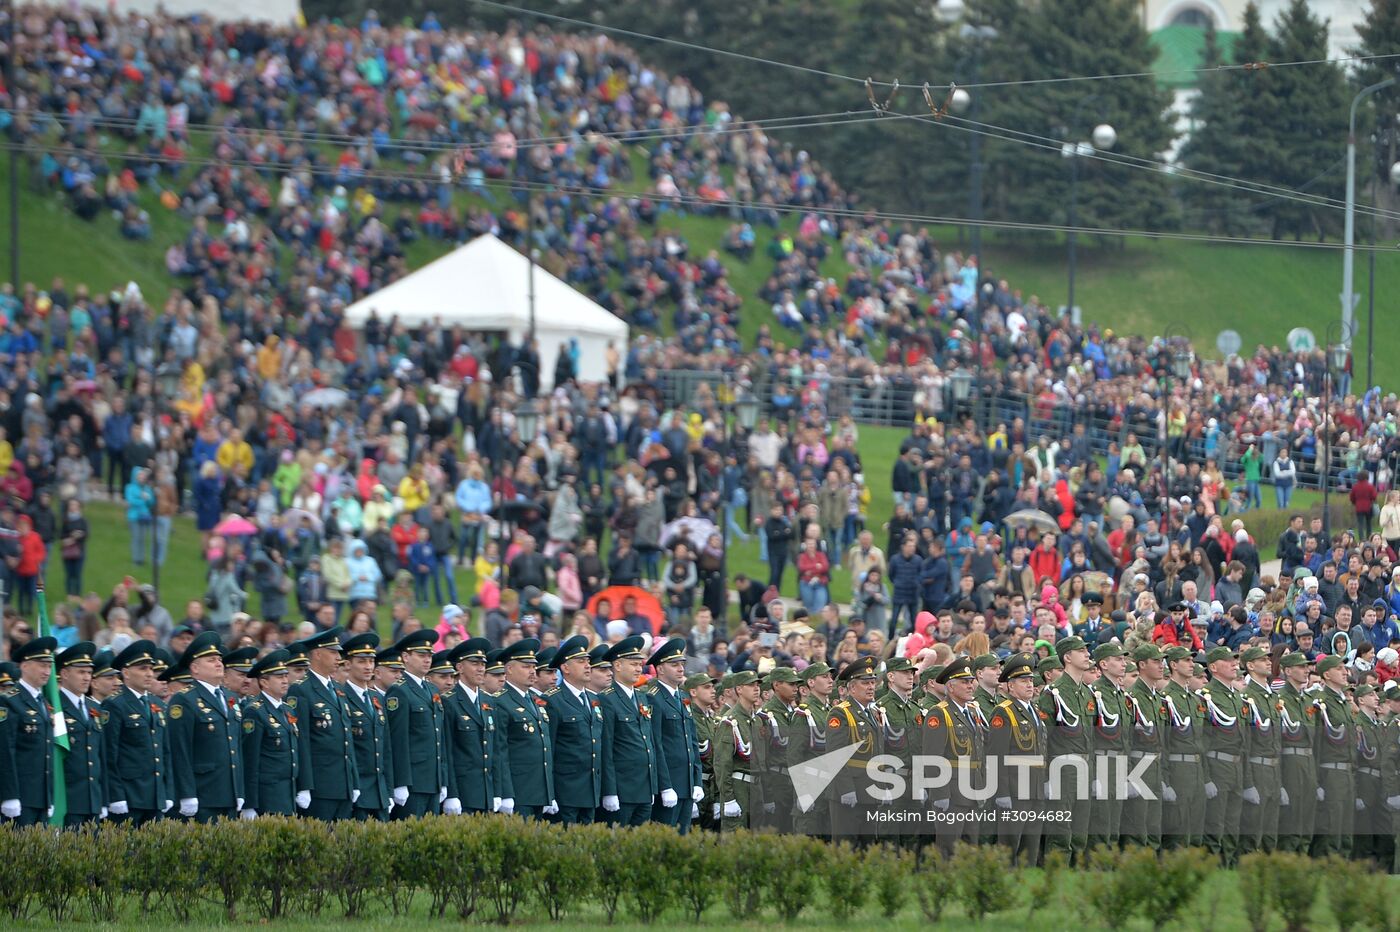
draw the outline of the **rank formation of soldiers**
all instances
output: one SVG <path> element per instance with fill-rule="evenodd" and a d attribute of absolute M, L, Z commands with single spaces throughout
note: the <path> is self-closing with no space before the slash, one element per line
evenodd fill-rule
<path fill-rule="evenodd" d="M 167 817 L 198 821 L 277 814 L 327 820 L 391 820 L 435 814 L 496 813 L 571 823 L 669 824 L 679 831 L 765 829 L 866 842 L 880 839 L 950 850 L 959 841 L 1002 843 L 1016 865 L 1030 866 L 1058 848 L 1077 864 L 1097 849 L 1204 846 L 1229 868 L 1248 852 L 1279 850 L 1369 859 L 1395 871 L 1400 787 L 1400 684 L 1351 688 L 1338 657 L 1285 653 L 1275 668 L 1267 650 L 1214 648 L 1200 659 L 1183 647 L 1136 646 L 1129 657 L 1115 641 L 1090 647 L 1077 635 L 1061 639 L 1050 656 L 983 654 L 921 669 L 905 657 L 864 658 L 835 671 L 826 664 L 688 677 L 683 639 L 667 639 L 649 653 L 641 636 L 593 648 L 580 636 L 545 651 L 531 638 L 494 650 L 480 637 L 434 653 L 435 632 L 420 630 L 385 648 L 374 633 L 349 637 L 335 627 L 260 657 L 250 648 L 226 653 L 213 633 L 199 634 L 178 658 L 142 639 L 114 655 L 83 641 L 57 654 L 53 638 L 35 638 L 0 666 L 0 810 L 8 823 L 31 826 L 54 817 L 54 716 L 63 716 L 69 750 L 61 758 L 67 827 L 108 819 L 138 825 Z M 55 676 L 59 705 L 45 697 Z"/>

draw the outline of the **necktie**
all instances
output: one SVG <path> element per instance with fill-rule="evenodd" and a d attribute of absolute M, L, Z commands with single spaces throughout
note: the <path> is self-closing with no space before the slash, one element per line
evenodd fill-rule
<path fill-rule="evenodd" d="M 86 704 L 86 700 L 81 697 L 80 696 L 78 705 L 82 718 L 86 725 L 89 721 L 89 713 Z"/>

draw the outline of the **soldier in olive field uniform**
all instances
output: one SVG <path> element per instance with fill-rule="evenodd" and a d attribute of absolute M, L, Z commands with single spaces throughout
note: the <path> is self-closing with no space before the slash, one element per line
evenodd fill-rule
<path fill-rule="evenodd" d="M 1142 772 L 1142 781 L 1151 791 L 1153 798 L 1149 799 L 1139 794 L 1130 796 L 1124 803 L 1120 834 L 1124 843 L 1160 849 L 1162 842 L 1162 788 L 1165 771 L 1165 737 L 1168 721 L 1163 703 L 1166 678 L 1162 651 L 1156 644 L 1144 644 L 1134 648 L 1133 657 L 1137 667 L 1138 677 L 1129 693 L 1133 721 L 1129 764 L 1135 768 L 1142 760 L 1150 761 Z"/>
<path fill-rule="evenodd" d="M 1235 686 L 1238 675 L 1238 660 L 1228 647 L 1215 647 L 1208 652 L 1206 658 L 1212 678 L 1200 693 L 1206 707 L 1205 725 L 1206 743 L 1206 808 L 1205 841 L 1207 849 L 1221 859 L 1222 866 L 1232 867 L 1237 864 L 1243 800 L 1244 778 L 1250 709 Z"/>
<path fill-rule="evenodd" d="M 1044 689 L 1038 701 L 1039 709 L 1046 713 L 1049 731 L 1048 750 L 1049 805 L 1068 813 L 1068 821 L 1048 824 L 1047 846 L 1064 850 L 1073 865 L 1081 866 L 1087 848 L 1090 817 L 1090 782 L 1092 778 L 1093 734 L 1096 706 L 1092 691 L 1084 682 L 1094 664 L 1083 640 L 1072 636 L 1060 640 L 1055 646 L 1064 673 Z"/>
<path fill-rule="evenodd" d="M 1190 847 L 1203 843 L 1205 800 L 1204 788 L 1205 702 L 1189 688 L 1195 667 L 1190 650 L 1174 645 L 1164 653 L 1170 679 L 1164 691 L 1163 702 L 1168 727 L 1165 736 L 1166 763 L 1163 780 L 1163 843 L 1167 848 Z"/>
<path fill-rule="evenodd" d="M 1386 683 L 1384 693 L 1385 711 L 1382 717 L 1382 734 L 1380 748 L 1380 767 L 1382 775 L 1381 793 L 1384 798 L 1384 810 L 1377 821 L 1384 825 L 1385 836 L 1378 847 L 1381 866 L 1393 873 L 1400 873 L 1400 849 L 1396 843 L 1400 833 L 1400 681 L 1392 680 Z"/>
<path fill-rule="evenodd" d="M 1123 647 L 1114 641 L 1101 641 L 1093 650 L 1091 656 L 1101 675 L 1091 688 L 1095 701 L 1093 746 L 1095 767 L 1091 779 L 1097 781 L 1099 792 L 1092 796 L 1090 818 L 1090 847 L 1112 850 L 1118 846 L 1124 800 L 1118 793 L 1117 781 L 1129 768 L 1133 718 L 1130 700 L 1121 685 L 1127 669 Z"/>
<path fill-rule="evenodd" d="M 301 766 L 298 716 L 285 701 L 290 689 L 290 674 L 286 666 L 290 651 L 274 650 L 250 666 L 247 676 L 258 684 L 259 695 L 245 703 L 243 726 L 243 751 L 246 797 L 239 818 L 254 819 L 260 814 L 295 815 L 299 770 Z"/>
<path fill-rule="evenodd" d="M 714 739 L 716 720 L 715 679 L 706 673 L 698 673 L 685 678 L 683 685 L 695 724 L 696 734 L 696 751 L 701 767 L 701 782 L 703 794 L 699 804 L 698 822 L 702 829 L 718 831 L 719 825 L 717 813 L 719 805 L 715 795 L 714 768 Z"/>
<path fill-rule="evenodd" d="M 835 682 L 830 666 L 822 661 L 808 665 L 800 674 L 803 695 L 798 705 L 798 712 L 806 729 L 799 758 L 805 761 L 826 753 L 826 729 Z M 794 799 L 794 829 L 803 834 L 820 837 L 830 837 L 830 802 L 829 787 L 815 798 Z"/>
<path fill-rule="evenodd" d="M 806 719 L 800 713 L 797 705 L 800 677 L 792 667 L 777 667 L 768 675 L 772 696 L 762 706 L 757 717 L 758 731 L 757 741 L 763 742 L 765 766 L 759 777 L 763 802 L 761 811 L 754 813 L 753 827 L 770 827 L 781 832 L 792 831 L 796 807 L 790 769 L 809 757 L 808 748 L 811 733 Z"/>
<path fill-rule="evenodd" d="M 750 671 L 742 671 L 728 676 L 724 685 L 735 693 L 735 704 L 715 722 L 714 753 L 715 793 L 721 805 L 721 831 L 725 833 L 748 827 L 752 814 L 751 805 L 762 802 L 755 791 L 755 720 L 760 698 L 757 673 Z"/>
<path fill-rule="evenodd" d="M 997 839 L 1010 850 L 1013 866 L 1033 867 L 1040 863 L 1041 841 L 1041 823 L 1034 818 L 1044 806 L 1045 765 L 1047 750 L 1047 731 L 1044 714 L 1034 706 L 1034 655 L 1023 653 L 1013 655 L 1004 662 L 999 677 L 1009 695 L 995 706 L 990 717 L 985 746 L 986 761 L 996 763 L 998 784 L 994 805 L 997 809 L 1030 817 L 998 823 Z M 1016 759 L 1014 768 L 1007 762 Z"/>
<path fill-rule="evenodd" d="M 1353 698 L 1357 708 L 1356 720 L 1355 777 L 1355 809 L 1352 854 L 1353 858 L 1378 861 L 1380 856 L 1380 841 L 1385 830 L 1386 811 L 1383 807 L 1381 761 L 1382 726 L 1378 717 L 1380 698 L 1373 685 L 1367 684 L 1355 688 Z"/>
<path fill-rule="evenodd" d="M 1272 668 L 1270 652 L 1262 646 L 1245 648 L 1241 656 L 1248 677 L 1243 690 L 1244 700 L 1249 708 L 1247 719 L 1247 745 L 1239 851 L 1241 855 L 1261 850 L 1271 852 L 1277 847 L 1280 805 L 1283 795 L 1281 780 L 1282 754 L 1281 721 L 1282 699 L 1269 682 Z"/>
<path fill-rule="evenodd" d="M 1356 797 L 1353 760 L 1357 739 L 1357 727 L 1346 692 L 1348 673 L 1342 657 L 1328 654 L 1317 661 L 1315 669 L 1323 681 L 1316 698 L 1318 725 L 1317 753 L 1318 802 L 1312 851 L 1314 856 L 1322 857 L 1333 854 L 1346 857 L 1350 854 Z"/>
<path fill-rule="evenodd" d="M 75 827 L 107 817 L 108 784 L 103 729 L 104 723 L 96 707 L 86 696 L 92 677 L 96 647 L 92 642 L 80 641 L 57 655 L 56 666 L 60 690 L 60 714 L 64 716 L 69 748 L 63 760 L 66 808 L 64 827 Z"/>
<path fill-rule="evenodd" d="M 1306 854 L 1311 846 L 1319 798 L 1323 791 L 1319 782 L 1317 766 L 1318 716 L 1315 696 L 1307 691 L 1310 677 L 1308 658 L 1300 652 L 1285 653 L 1280 660 L 1280 668 L 1286 680 L 1281 692 L 1282 708 L 1280 712 L 1281 752 L 1281 778 L 1279 832 L 1279 846 L 1282 850 Z"/>

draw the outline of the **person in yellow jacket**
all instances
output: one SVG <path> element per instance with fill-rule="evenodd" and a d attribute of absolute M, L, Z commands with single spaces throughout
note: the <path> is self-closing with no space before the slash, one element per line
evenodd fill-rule
<path fill-rule="evenodd" d="M 415 514 L 422 508 L 426 507 L 431 497 L 431 493 L 428 483 L 423 478 L 423 468 L 421 463 L 414 463 L 399 484 L 397 490 L 397 496 L 402 502 L 403 510 Z"/>

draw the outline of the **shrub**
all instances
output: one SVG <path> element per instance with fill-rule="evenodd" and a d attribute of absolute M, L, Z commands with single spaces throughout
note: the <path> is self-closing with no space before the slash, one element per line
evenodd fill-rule
<path fill-rule="evenodd" d="M 559 825 L 539 823 L 532 845 L 527 870 L 530 887 L 552 921 L 558 922 L 569 909 L 588 897 L 597 881 L 597 873 L 592 859 L 583 855 L 578 843 L 579 833 Z"/>
<path fill-rule="evenodd" d="M 958 895 L 968 915 L 974 922 L 978 922 L 987 914 L 1001 911 L 1010 907 L 1013 891 L 1008 854 L 1003 847 L 996 845 L 973 845 L 960 843 L 955 850 L 952 866 L 956 878 Z"/>
<path fill-rule="evenodd" d="M 530 843 L 535 824 L 521 820 L 480 815 L 465 819 L 443 818 L 455 836 L 449 842 L 454 852 L 450 859 L 453 866 L 460 871 L 461 865 L 475 863 L 472 878 L 480 887 L 480 896 L 494 908 L 496 921 L 504 924 L 512 919 L 529 890 L 527 872 L 532 853 Z M 471 905 L 473 911 L 478 894 L 471 894 Z"/>
<path fill-rule="evenodd" d="M 132 887 L 140 892 L 142 915 L 150 913 L 153 898 L 161 910 L 178 922 L 189 920 L 192 899 L 191 892 L 203 888 L 200 872 L 203 860 L 202 849 L 212 829 L 173 819 L 151 822 L 130 833 L 129 871 Z"/>
<path fill-rule="evenodd" d="M 53 923 L 62 923 L 70 918 L 74 901 L 85 896 L 88 832 L 70 831 L 56 832 L 40 829 L 46 833 L 41 843 L 45 858 L 36 865 L 38 869 L 35 879 L 39 889 L 39 900 Z"/>
<path fill-rule="evenodd" d="M 705 912 L 714 901 L 720 891 L 726 872 L 732 869 L 725 857 L 725 851 L 721 845 L 721 836 L 708 832 L 690 832 L 689 843 L 681 848 L 684 859 L 684 865 L 675 878 L 675 887 L 678 898 L 688 906 L 694 921 L 698 923 Z"/>
<path fill-rule="evenodd" d="M 655 924 L 673 898 L 676 871 L 682 866 L 683 858 L 680 853 L 686 842 L 673 827 L 651 823 L 636 828 L 614 831 L 614 843 L 623 849 L 627 864 L 626 872 L 615 880 L 624 886 L 631 913 L 643 924 Z"/>
<path fill-rule="evenodd" d="M 1357 927 L 1367 927 L 1385 932 L 1390 928 L 1386 900 L 1385 875 L 1375 873 L 1371 862 L 1350 861 L 1332 855 L 1323 866 L 1327 881 L 1328 897 L 1334 919 L 1340 932 L 1344 932 Z"/>
<path fill-rule="evenodd" d="M 920 910 L 929 922 L 938 923 L 950 897 L 954 894 L 956 887 L 956 878 L 935 848 L 927 848 L 915 867 L 913 873 L 913 885 Z"/>
<path fill-rule="evenodd" d="M 1158 931 L 1174 923 L 1199 892 L 1201 885 L 1218 865 L 1218 861 L 1199 848 L 1164 852 L 1159 863 L 1155 857 L 1142 859 L 1134 871 L 1139 883 L 1139 899 L 1144 916 Z"/>
<path fill-rule="evenodd" d="M 597 887 L 595 894 L 610 923 L 614 921 L 620 904 L 622 892 L 621 885 L 614 878 L 625 876 L 631 868 L 626 850 L 617 844 L 614 832 L 604 824 L 577 826 L 570 829 L 571 834 L 581 839 L 585 850 L 596 867 L 600 878 L 604 880 Z"/>
<path fill-rule="evenodd" d="M 306 912 L 319 913 L 334 867 L 323 854 L 332 844 L 330 827 L 324 822 L 274 815 L 265 815 L 250 823 L 240 823 L 238 831 L 244 848 L 244 867 L 250 900 L 261 917 L 271 921 L 288 914 L 293 898 Z"/>
<path fill-rule="evenodd" d="M 1308 929 L 1322 875 L 1317 863 L 1306 855 L 1292 852 L 1276 852 L 1268 855 L 1268 864 L 1273 883 L 1274 901 L 1284 921 L 1288 932 L 1304 932 Z"/>
<path fill-rule="evenodd" d="M 395 828 L 403 823 L 388 824 L 375 821 L 352 821 L 337 822 L 332 826 L 329 849 L 323 853 L 327 860 L 328 881 L 348 919 L 362 916 L 370 897 L 390 895 L 394 859 L 391 838 Z"/>
<path fill-rule="evenodd" d="M 37 892 L 35 866 L 43 862 L 43 830 L 35 828 L 21 829 L 9 824 L 0 825 L 0 912 L 14 921 L 21 921 L 29 917 L 32 901 Z"/>
<path fill-rule="evenodd" d="M 871 848 L 866 853 L 867 872 L 875 886 L 875 897 L 885 918 L 892 919 L 901 912 L 909 898 L 909 881 L 913 868 L 913 857 L 909 852 L 896 848 L 882 845 Z"/>
<path fill-rule="evenodd" d="M 1238 870 L 1239 882 L 1245 915 L 1252 932 L 1266 932 L 1268 925 L 1273 901 L 1276 895 L 1274 882 L 1273 859 L 1265 853 L 1257 852 L 1242 857 Z"/>
<path fill-rule="evenodd" d="M 197 854 L 199 875 L 203 889 L 216 889 L 219 895 L 217 902 L 221 903 L 228 921 L 236 920 L 238 905 L 249 885 L 248 842 L 252 822 L 221 820 L 207 825 L 192 825 L 191 837 L 197 842 L 193 847 Z"/>
<path fill-rule="evenodd" d="M 1059 898 L 1061 889 L 1061 876 L 1068 867 L 1068 858 L 1062 849 L 1052 849 L 1045 854 L 1043 868 L 1038 878 L 1034 879 L 1028 886 L 1029 900 L 1027 914 L 1027 919 L 1031 919 L 1039 908 L 1053 903 Z"/>
<path fill-rule="evenodd" d="M 816 887 L 816 871 L 824 858 L 825 846 L 821 841 L 804 835 L 786 835 L 782 836 L 765 836 L 770 855 L 774 858 L 772 880 L 767 889 L 767 898 L 784 922 L 793 922 L 805 907 L 811 903 Z"/>
<path fill-rule="evenodd" d="M 866 877 L 865 862 L 859 852 L 846 843 L 842 842 L 831 846 L 821 867 L 822 879 L 827 892 L 829 910 L 837 920 L 847 921 L 862 908 L 868 896 L 869 888 Z"/>
<path fill-rule="evenodd" d="M 771 854 L 772 835 L 756 835 L 744 829 L 722 838 L 723 859 L 732 866 L 724 875 L 724 889 L 726 901 L 732 917 L 737 920 L 751 920 L 757 918 L 764 900 L 764 893 L 774 874 L 781 871 L 781 866 Z"/>
<path fill-rule="evenodd" d="M 1122 928 L 1138 910 L 1142 883 L 1138 873 L 1142 868 L 1142 848 L 1115 854 L 1100 852 L 1095 859 L 1095 865 L 1101 872 L 1085 877 L 1081 890 L 1081 902 L 1107 928 Z M 1145 851 L 1146 856 L 1156 860 L 1153 851 Z"/>

